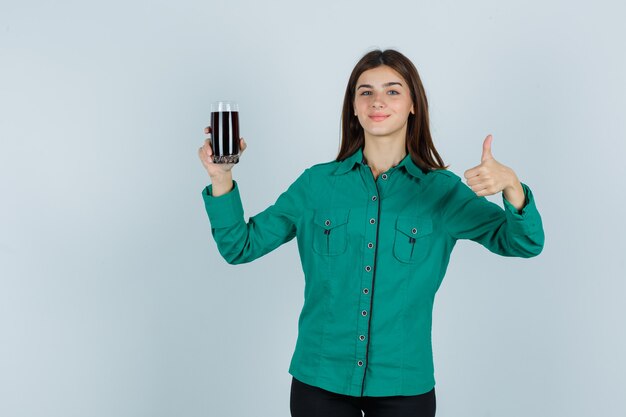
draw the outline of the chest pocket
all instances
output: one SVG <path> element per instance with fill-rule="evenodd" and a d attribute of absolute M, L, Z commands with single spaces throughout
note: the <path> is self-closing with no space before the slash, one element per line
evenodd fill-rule
<path fill-rule="evenodd" d="M 399 261 L 407 263 L 415 263 L 423 260 L 430 247 L 432 239 L 432 219 L 427 217 L 398 216 L 395 228 L 394 255 Z"/>
<path fill-rule="evenodd" d="M 348 209 L 333 209 L 329 210 L 319 210 L 314 213 L 313 249 L 317 254 L 328 256 L 334 256 L 342 254 L 346 251 L 348 242 L 347 230 L 347 226 L 350 210 Z"/>

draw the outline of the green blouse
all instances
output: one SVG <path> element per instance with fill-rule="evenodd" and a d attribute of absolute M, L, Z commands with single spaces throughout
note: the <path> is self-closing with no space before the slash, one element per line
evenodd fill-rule
<path fill-rule="evenodd" d="M 375 180 L 360 149 L 345 160 L 318 164 L 306 169 L 273 205 L 245 221 L 237 181 L 231 191 L 218 197 L 212 196 L 212 186 L 206 187 L 202 193 L 218 250 L 229 264 L 249 263 L 296 237 L 305 280 L 304 303 L 298 322 L 298 337 L 288 372 L 302 382 L 337 393 L 354 396 L 416 395 L 430 391 L 435 384 L 431 340 L 432 309 L 435 295 L 445 274 L 452 249 L 458 239 L 470 239 L 503 256 L 532 257 L 541 253 L 544 242 L 544 230 L 530 188 L 522 183 L 526 199 L 523 209 L 518 212 L 503 196 L 504 210 L 484 197 L 479 197 L 455 174 L 447 170 L 422 171 L 408 155 L 396 166 L 383 173 Z"/>

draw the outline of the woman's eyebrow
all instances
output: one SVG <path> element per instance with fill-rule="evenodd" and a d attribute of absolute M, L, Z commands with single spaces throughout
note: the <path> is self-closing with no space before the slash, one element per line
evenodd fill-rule
<path fill-rule="evenodd" d="M 401 86 L 403 85 L 399 82 L 389 82 L 382 85 L 384 87 L 388 87 L 393 85 L 397 85 Z M 363 84 L 358 87 L 357 86 L 357 90 L 361 88 L 373 88 L 373 86 L 368 84 Z"/>

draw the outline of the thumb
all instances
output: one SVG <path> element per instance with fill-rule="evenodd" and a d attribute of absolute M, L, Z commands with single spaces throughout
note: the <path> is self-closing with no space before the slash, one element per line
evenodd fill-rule
<path fill-rule="evenodd" d="M 490 133 L 485 139 L 483 143 L 483 147 L 481 159 L 481 163 L 488 159 L 493 159 L 493 156 L 491 152 L 491 146 L 493 137 Z"/>

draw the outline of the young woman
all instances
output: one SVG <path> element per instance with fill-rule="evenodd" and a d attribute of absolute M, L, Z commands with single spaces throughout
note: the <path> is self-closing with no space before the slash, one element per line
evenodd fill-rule
<path fill-rule="evenodd" d="M 245 221 L 237 183 L 232 178 L 232 165 L 213 165 L 209 140 L 199 150 L 199 156 L 213 183 L 202 191 L 213 234 L 221 255 L 231 264 L 251 262 L 296 237 L 305 278 L 305 298 L 298 326 L 298 338 L 289 369 L 292 379 L 290 407 L 293 417 L 330 416 L 390 416 L 435 416 L 435 386 L 431 341 L 431 327 L 434 296 L 444 276 L 453 247 L 458 239 L 470 239 L 503 256 L 533 257 L 541 252 L 544 242 L 542 222 L 529 187 L 519 181 L 514 171 L 495 160 L 491 153 L 491 134 L 483 142 L 481 163 L 465 172 L 466 184 L 446 167 L 434 146 L 429 129 L 428 103 L 419 75 L 410 60 L 395 50 L 375 50 L 365 55 L 355 66 L 347 85 L 343 107 L 341 148 L 336 160 L 312 166 L 304 171 L 272 206 Z M 484 196 L 502 192 L 504 209 L 488 201 Z M 241 138 L 241 150 L 247 147 Z"/>

